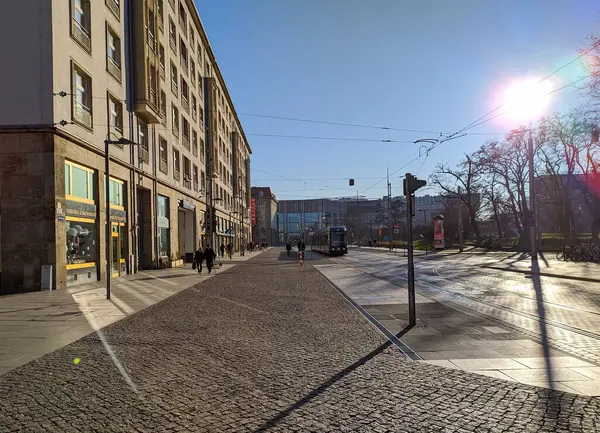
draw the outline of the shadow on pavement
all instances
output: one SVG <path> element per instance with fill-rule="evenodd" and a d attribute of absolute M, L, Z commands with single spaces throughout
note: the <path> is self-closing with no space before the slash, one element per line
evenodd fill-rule
<path fill-rule="evenodd" d="M 310 402 L 310 401 L 324 392 L 330 387 L 340 380 L 380 354 L 385 350 L 392 345 L 392 341 L 388 340 L 372 351 L 349 366 L 332 376 L 324 382 L 297 401 L 281 411 L 258 427 L 254 432 L 263 432 L 275 426 L 293 412 Z M 408 332 L 413 327 L 409 325 L 396 334 L 396 338 L 400 338 Z"/>

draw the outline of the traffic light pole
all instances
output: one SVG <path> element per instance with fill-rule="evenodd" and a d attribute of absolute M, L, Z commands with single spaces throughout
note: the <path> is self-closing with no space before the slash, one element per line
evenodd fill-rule
<path fill-rule="evenodd" d="M 406 201 L 407 219 L 408 265 L 408 292 L 409 314 L 409 326 L 412 327 L 416 325 L 416 306 L 414 260 L 413 230 L 414 202 L 413 203 L 414 192 L 418 189 L 426 185 L 426 181 L 418 179 L 409 173 L 406 173 L 403 183 L 404 189 L 404 194 Z"/>
<path fill-rule="evenodd" d="M 414 262 L 413 258 L 414 254 L 413 241 L 413 205 L 412 194 L 407 189 L 406 199 L 407 207 L 407 224 L 408 246 L 408 293 L 409 315 L 409 326 L 416 326 L 416 308 L 415 291 L 414 278 L 415 280 L 414 271 Z"/>

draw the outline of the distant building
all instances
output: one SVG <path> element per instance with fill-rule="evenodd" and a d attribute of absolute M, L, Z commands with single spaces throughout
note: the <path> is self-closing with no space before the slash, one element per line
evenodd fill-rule
<path fill-rule="evenodd" d="M 427 195 L 423 196 L 415 196 L 415 215 L 413 221 L 415 225 L 423 225 L 432 224 L 433 217 L 443 212 L 447 198 L 440 195 Z"/>
<path fill-rule="evenodd" d="M 277 213 L 279 240 L 282 244 L 288 240 L 293 241 L 299 239 L 304 235 L 304 239 L 311 231 L 333 225 L 340 225 L 344 224 L 344 219 L 347 215 L 347 204 L 341 200 L 323 199 L 310 199 L 306 200 L 279 200 Z"/>
<path fill-rule="evenodd" d="M 254 203 L 254 219 L 252 227 L 253 238 L 253 242 L 259 243 L 266 242 L 270 245 L 278 244 L 277 225 L 277 211 L 278 203 L 274 194 L 269 187 L 251 187 L 251 196 Z"/>

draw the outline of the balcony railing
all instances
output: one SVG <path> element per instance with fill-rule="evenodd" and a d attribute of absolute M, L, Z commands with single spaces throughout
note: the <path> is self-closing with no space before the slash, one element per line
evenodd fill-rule
<path fill-rule="evenodd" d="M 147 144 L 145 146 L 143 145 L 140 146 L 140 155 L 139 155 L 142 160 L 147 163 L 149 162 L 149 153 L 148 149 Z"/>
<path fill-rule="evenodd" d="M 184 133 L 182 136 L 182 143 L 185 148 L 189 150 L 190 148 L 190 140 L 188 135 L 187 137 Z"/>
<path fill-rule="evenodd" d="M 192 152 L 194 156 L 197 156 L 198 154 L 198 149 L 197 144 L 194 144 L 192 147 Z"/>
<path fill-rule="evenodd" d="M 179 180 L 180 180 L 180 170 L 176 169 L 175 168 L 173 175 L 174 179 Z"/>
<path fill-rule="evenodd" d="M 177 53 L 177 44 L 175 38 L 174 39 L 171 35 L 169 38 L 169 44 L 171 49 L 176 53 Z"/>
<path fill-rule="evenodd" d="M 174 12 L 175 10 L 175 1 L 173 0 L 169 0 L 169 3 L 171 7 L 173 10 Z"/>
<path fill-rule="evenodd" d="M 161 158 L 159 162 L 159 170 L 164 173 L 167 174 L 168 174 L 168 165 L 167 161 Z"/>
<path fill-rule="evenodd" d="M 159 70 L 160 76 L 164 81 L 166 77 L 166 75 L 165 65 L 161 63 L 160 63 Z"/>
<path fill-rule="evenodd" d="M 92 118 L 91 109 L 82 104 L 74 99 L 73 104 L 73 118 L 78 122 L 92 129 Z"/>
<path fill-rule="evenodd" d="M 110 11 L 118 18 L 120 18 L 120 7 L 118 3 L 113 0 L 106 0 L 106 4 Z"/>
<path fill-rule="evenodd" d="M 187 28 L 186 21 L 181 14 L 180 16 L 179 14 L 179 24 L 184 31 L 183 33 L 186 35 L 187 35 Z"/>
<path fill-rule="evenodd" d="M 122 78 L 122 74 L 120 65 L 115 61 L 112 57 L 108 56 L 107 67 L 109 73 L 120 82 Z M 108 0 L 111 1 L 113 0 Z"/>
<path fill-rule="evenodd" d="M 151 88 L 153 87 L 148 86 L 147 88 L 148 92 L 148 101 L 150 104 L 151 105 L 157 108 L 158 108 L 159 105 L 157 95 L 155 89 Z"/>
<path fill-rule="evenodd" d="M 179 137 L 179 126 L 174 124 L 173 123 L 172 131 L 175 136 Z"/>
<path fill-rule="evenodd" d="M 184 56 L 180 56 L 180 65 L 182 66 L 183 70 L 186 74 L 187 76 L 188 72 L 188 60 Z"/>
<path fill-rule="evenodd" d="M 159 16 L 157 20 L 158 22 L 158 27 L 159 31 L 164 33 L 164 22 L 163 18 Z"/>
<path fill-rule="evenodd" d="M 171 84 L 171 88 L 172 92 L 176 95 L 178 95 L 178 84 L 174 81 L 172 79 Z"/>
<path fill-rule="evenodd" d="M 186 112 L 190 113 L 190 106 L 189 101 L 183 94 L 182 97 L 182 106 Z"/>
<path fill-rule="evenodd" d="M 191 180 L 190 180 L 188 175 L 184 175 L 184 178 L 183 183 L 184 187 L 191 189 Z"/>
<path fill-rule="evenodd" d="M 84 28 L 78 21 L 73 18 L 72 21 L 72 34 L 75 39 L 80 43 L 89 51 L 91 50 L 91 38 L 87 29 Z M 108 0 L 111 1 L 113 0 Z"/>
<path fill-rule="evenodd" d="M 198 182 L 199 181 L 195 180 L 194 179 L 193 186 L 194 191 L 198 191 Z"/>
<path fill-rule="evenodd" d="M 195 122 L 197 119 L 197 109 L 193 108 L 192 111 L 192 117 Z"/>

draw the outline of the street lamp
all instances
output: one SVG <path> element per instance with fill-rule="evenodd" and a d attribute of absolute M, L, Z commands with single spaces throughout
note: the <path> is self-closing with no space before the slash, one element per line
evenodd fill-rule
<path fill-rule="evenodd" d="M 111 245 L 111 234 L 110 205 L 110 161 L 109 148 L 111 144 L 126 145 L 137 145 L 139 144 L 120 136 L 119 140 L 110 140 L 110 132 L 104 142 L 105 146 L 105 189 L 106 195 L 105 199 L 106 221 L 105 239 L 106 257 L 106 299 L 110 299 L 112 266 L 111 259 L 112 248 Z"/>

